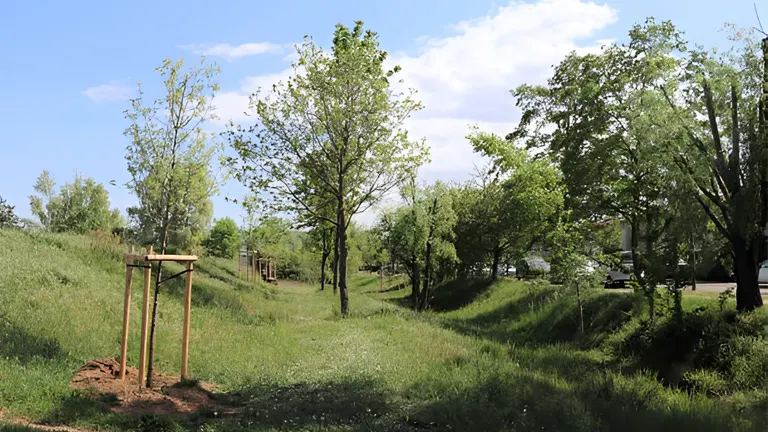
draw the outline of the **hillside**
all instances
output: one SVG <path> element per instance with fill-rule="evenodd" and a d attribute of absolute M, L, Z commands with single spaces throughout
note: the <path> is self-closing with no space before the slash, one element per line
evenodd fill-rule
<path fill-rule="evenodd" d="M 630 294 L 595 292 L 586 305 L 587 336 L 579 343 L 573 298 L 553 288 L 509 281 L 496 284 L 457 282 L 436 289 L 435 312 L 418 315 L 402 307 L 409 289 L 396 289 L 400 280 L 387 281 L 387 289 L 380 293 L 377 278 L 357 278 L 350 297 L 351 317 L 342 321 L 333 292 L 285 282 L 277 287 L 239 281 L 230 261 L 204 258 L 196 265 L 189 367 L 194 378 L 216 384 L 237 406 L 231 413 L 203 411 L 188 415 L 123 415 L 112 412 L 113 401 L 67 387 L 76 370 L 90 360 L 117 356 L 120 346 L 125 247 L 103 237 L 0 231 L 0 421 L 25 419 L 39 424 L 72 426 L 82 430 L 222 430 L 470 430 L 576 430 L 655 430 L 766 431 L 768 351 L 759 333 L 768 323 L 765 310 L 741 319 L 722 314 L 713 299 L 688 298 L 685 334 L 642 333 L 642 323 L 634 313 L 638 300 Z M 179 369 L 182 308 L 181 281 L 167 286 L 161 294 L 156 363 L 161 372 L 175 373 Z M 730 357 L 705 358 L 698 343 L 732 335 L 736 328 L 741 339 L 725 342 L 733 349 Z M 139 297 L 134 292 L 129 360 L 133 367 L 138 356 Z M 686 334 L 690 342 L 673 355 L 662 349 Z M 140 286 L 141 276 L 136 274 L 133 287 Z M 21 426 L 5 426 L 10 430 L 28 430 Z"/>

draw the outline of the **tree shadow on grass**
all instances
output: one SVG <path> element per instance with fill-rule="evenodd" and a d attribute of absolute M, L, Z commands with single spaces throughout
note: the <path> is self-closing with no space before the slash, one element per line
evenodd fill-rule
<path fill-rule="evenodd" d="M 359 292 L 362 294 L 379 293 L 387 293 L 404 289 L 409 284 L 406 282 L 401 282 L 388 288 L 383 289 L 378 289 L 363 291 Z"/>
<path fill-rule="evenodd" d="M 579 321 L 578 310 L 575 298 L 556 289 L 550 288 L 541 290 L 532 290 L 521 296 L 500 305 L 492 310 L 470 318 L 451 318 L 442 320 L 443 325 L 461 333 L 493 340 L 502 343 L 546 344 L 579 341 Z M 584 300 L 585 338 L 581 341 L 584 346 L 595 347 L 629 320 L 634 301 L 630 295 L 611 293 L 598 293 Z"/>
<path fill-rule="evenodd" d="M 224 431 L 285 429 L 290 430 L 321 430 L 325 428 L 357 431 L 372 430 L 387 430 L 384 423 L 391 422 L 391 407 L 387 400 L 387 394 L 375 380 L 364 378 L 315 383 L 305 382 L 287 385 L 273 384 L 256 384 L 247 386 L 230 393 L 220 394 L 216 398 L 225 402 L 227 408 L 211 406 L 203 406 L 191 413 L 174 411 L 173 406 L 163 410 L 153 410 L 139 404 L 120 407 L 121 415 L 111 410 L 117 401 L 104 400 L 79 392 L 75 392 L 60 402 L 59 406 L 42 421 L 47 425 L 75 425 L 92 428 L 96 427 L 119 431 L 174 431 L 181 430 L 198 431 L 204 427 Z"/>
<path fill-rule="evenodd" d="M 505 430 L 525 431 L 548 430 L 593 431 L 595 423 L 578 397 L 570 392 L 557 386 L 552 382 L 529 373 L 508 371 L 487 373 L 473 385 L 437 397 L 409 416 L 408 423 L 414 426 L 436 430 L 478 431 Z M 409 390 L 417 394 L 435 394 L 429 387 L 436 386 L 436 382 L 423 382 Z"/>
<path fill-rule="evenodd" d="M 56 339 L 32 334 L 25 329 L 16 325 L 6 318 L 0 315 L 0 357 L 16 359 L 23 364 L 27 363 L 35 358 L 52 359 L 62 357 L 64 354 L 60 345 Z"/>
<path fill-rule="evenodd" d="M 443 383 L 441 379 L 419 383 L 407 391 L 420 395 L 431 395 L 432 400 L 408 415 L 408 424 L 424 429 L 474 431 L 502 430 L 523 431 L 628 431 L 632 432 L 661 431 L 730 431 L 735 430 L 762 431 L 766 425 L 754 412 L 742 417 L 732 407 L 693 401 L 669 405 L 661 394 L 663 388 L 650 377 L 628 380 L 618 379 L 614 381 L 613 376 L 596 372 L 565 380 L 523 368 L 517 370 L 509 368 L 490 371 L 481 371 L 474 384 L 458 388 L 447 378 Z M 563 359 L 553 359 L 558 364 Z"/>
<path fill-rule="evenodd" d="M 286 427 L 292 430 L 299 429 L 336 426 L 351 428 L 355 430 L 365 430 L 381 421 L 381 417 L 390 409 L 386 393 L 375 380 L 366 378 L 318 383 L 305 382 L 288 385 L 255 385 L 240 390 L 231 396 L 242 403 L 241 420 L 256 429 Z"/>
<path fill-rule="evenodd" d="M 445 312 L 459 309 L 471 303 L 484 293 L 488 291 L 492 284 L 491 280 L 456 280 L 440 286 L 433 291 L 429 304 L 429 309 L 438 312 Z M 405 308 L 414 308 L 410 298 L 411 290 L 407 289 L 402 296 L 385 299 L 390 303 Z M 377 292 L 387 292 L 400 289 L 410 285 L 407 281 L 388 290 Z"/>
<path fill-rule="evenodd" d="M 459 279 L 447 283 L 434 290 L 434 294 L 430 302 L 430 308 L 435 311 L 442 312 L 459 309 L 471 303 L 480 296 L 486 292 L 491 287 L 493 282 L 489 279 L 463 280 Z"/>

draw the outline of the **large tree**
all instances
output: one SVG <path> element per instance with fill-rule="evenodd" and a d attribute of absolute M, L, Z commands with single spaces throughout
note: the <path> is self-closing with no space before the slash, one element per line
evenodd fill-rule
<path fill-rule="evenodd" d="M 490 159 L 492 163 L 487 171 L 480 177 L 482 181 L 477 184 L 478 198 L 475 204 L 473 220 L 477 245 L 492 257 L 491 274 L 492 280 L 497 280 L 500 260 L 507 254 L 515 261 L 522 259 L 527 252 L 543 239 L 557 212 L 563 206 L 563 191 L 558 170 L 546 159 L 536 159 L 528 155 L 526 151 L 494 134 L 485 133 L 476 130 L 468 136 L 475 150 Z"/>
<path fill-rule="evenodd" d="M 674 75 L 677 63 L 670 55 L 683 47 L 678 40 L 669 38 L 675 31 L 668 23 L 651 26 L 641 40 L 636 30 L 631 31 L 629 44 L 613 44 L 604 48 L 600 53 L 581 55 L 572 52 L 556 67 L 546 86 L 520 86 L 514 92 L 518 105 L 524 110 L 521 122 L 508 139 L 526 142 L 528 146 L 545 149 L 561 169 L 568 190 L 566 204 L 576 218 L 586 218 L 595 221 L 608 217 L 622 218 L 631 228 L 631 247 L 635 277 L 645 286 L 656 287 L 644 270 L 649 266 L 654 247 L 674 217 L 668 213 L 668 199 L 666 192 L 674 188 L 674 176 L 670 175 L 671 158 L 663 151 L 674 135 L 663 121 L 671 113 L 655 83 L 666 80 Z"/>
<path fill-rule="evenodd" d="M 166 252 L 170 231 L 190 228 L 201 214 L 208 215 L 204 225 L 210 221 L 210 197 L 216 190 L 216 182 L 211 170 L 211 162 L 218 148 L 203 127 L 207 121 L 215 118 L 212 102 L 218 87 L 213 78 L 219 71 L 215 65 L 206 65 L 203 58 L 198 66 L 184 70 L 184 60 L 174 61 L 166 59 L 156 70 L 163 79 L 162 92 L 156 100 L 145 100 L 143 88 L 139 83 L 139 96 L 131 100 L 131 107 L 124 113 L 130 124 L 124 133 L 130 141 L 126 149 L 126 157 L 130 179 L 127 185 L 138 198 L 139 205 L 131 211 L 143 232 L 151 234 L 147 244 L 155 243 L 162 254 Z M 149 360 L 146 385 L 151 386 L 154 358 L 155 330 L 162 265 L 160 261 L 156 276 L 150 333 Z"/>
<path fill-rule="evenodd" d="M 414 178 L 400 189 L 404 204 L 383 213 L 375 229 L 381 234 L 382 242 L 389 251 L 390 257 L 405 265 L 405 269 L 411 281 L 411 302 L 415 309 L 423 310 L 428 308 L 432 286 L 447 273 L 444 267 L 453 265 L 457 259 L 454 244 L 454 230 L 457 220 L 452 201 L 453 195 L 450 186 L 439 181 L 423 187 L 418 187 Z"/>
<path fill-rule="evenodd" d="M 383 66 L 387 53 L 379 49 L 377 33 L 363 29 L 363 22 L 357 22 L 352 29 L 337 24 L 331 52 L 324 51 L 307 38 L 297 50 L 299 59 L 294 65 L 294 76 L 274 86 L 270 94 L 262 98 L 258 93 L 252 98 L 257 124 L 251 127 L 235 127 L 230 132 L 231 142 L 238 157 L 227 159 L 237 178 L 254 192 L 266 191 L 273 208 L 313 214 L 336 227 L 339 263 L 338 268 L 341 310 L 343 315 L 348 315 L 347 268 L 347 229 L 353 216 L 367 209 L 398 184 L 425 159 L 426 151 L 423 143 L 410 140 L 403 126 L 404 119 L 421 107 L 412 97 L 390 86 L 390 81 L 398 71 L 399 67 L 386 71 Z M 316 211 L 330 204 L 335 208 L 334 216 L 330 218 Z"/>
<path fill-rule="evenodd" d="M 752 38 L 751 33 L 741 31 L 734 34 L 735 47 L 722 55 L 695 50 L 690 51 L 682 62 L 681 85 L 671 81 L 659 84 L 675 114 L 673 121 L 679 126 L 678 145 L 671 148 L 675 164 L 690 182 L 694 189 L 693 197 L 700 205 L 722 236 L 730 243 L 737 282 L 736 298 L 738 310 L 743 311 L 760 307 L 763 303 L 757 280 L 760 265 L 767 258 L 766 231 L 768 227 L 768 37 L 759 42 Z M 650 30 L 646 27 L 637 27 L 638 38 Z"/>
<path fill-rule="evenodd" d="M 73 182 L 63 185 L 59 191 L 55 191 L 55 182 L 47 171 L 43 171 L 38 178 L 34 188 L 40 195 L 33 195 L 29 197 L 32 214 L 39 218 L 41 224 L 48 230 L 54 232 L 69 232 L 84 233 L 99 229 L 112 229 L 123 225 L 123 221 L 117 209 L 110 209 L 109 196 L 104 186 L 93 179 L 76 174 Z"/>

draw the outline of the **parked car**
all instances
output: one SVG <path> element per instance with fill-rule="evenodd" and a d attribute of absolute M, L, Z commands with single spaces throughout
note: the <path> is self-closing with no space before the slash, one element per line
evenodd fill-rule
<path fill-rule="evenodd" d="M 759 270 L 758 279 L 758 285 L 761 287 L 768 287 L 768 260 L 767 260 L 762 263 L 762 264 Z"/>
<path fill-rule="evenodd" d="M 627 282 L 631 279 L 629 274 L 616 270 L 609 270 L 606 275 L 606 278 L 604 284 L 604 288 L 622 288 L 626 287 Z"/>
<path fill-rule="evenodd" d="M 540 277 L 547 275 L 550 271 L 550 264 L 540 257 L 535 257 L 533 258 L 527 258 L 522 260 L 515 266 L 517 278 L 519 279 Z"/>

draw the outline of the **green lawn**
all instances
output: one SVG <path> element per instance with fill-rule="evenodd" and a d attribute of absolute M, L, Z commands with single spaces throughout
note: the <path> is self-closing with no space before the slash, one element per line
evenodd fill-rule
<path fill-rule="evenodd" d="M 234 262 L 204 258 L 196 265 L 189 369 L 195 378 L 216 383 L 243 405 L 238 414 L 224 419 L 204 413 L 183 418 L 125 417 L 111 413 L 106 402 L 94 401 L 66 386 L 73 372 L 87 360 L 119 354 L 124 270 L 121 259 L 124 248 L 102 238 L 0 231 L 0 385 L 0 408 L 5 419 L 23 417 L 44 424 L 66 424 L 94 430 L 260 430 L 332 430 L 337 431 L 393 430 L 521 431 L 540 430 L 599 431 L 766 430 L 767 392 L 751 384 L 707 394 L 663 384 L 637 363 L 617 361 L 616 348 L 640 324 L 633 312 L 638 300 L 629 294 L 595 292 L 587 303 L 587 337 L 579 339 L 570 296 L 509 280 L 497 284 L 456 282 L 436 289 L 435 311 L 419 315 L 403 307 L 408 290 L 400 279 L 388 280 L 383 293 L 374 277 L 356 277 L 350 296 L 351 318 L 341 320 L 334 293 L 296 284 L 274 287 L 235 280 Z M 182 306 L 181 280 L 162 291 L 156 362 L 160 371 L 179 371 Z M 135 275 L 129 364 L 138 358 L 140 274 Z M 686 299 L 686 309 L 717 304 L 716 299 Z M 768 323 L 768 315 L 762 312 L 751 319 Z M 702 369 L 704 378 L 714 374 Z"/>

